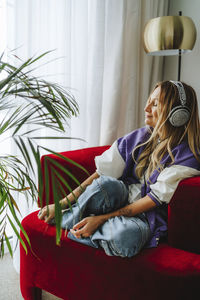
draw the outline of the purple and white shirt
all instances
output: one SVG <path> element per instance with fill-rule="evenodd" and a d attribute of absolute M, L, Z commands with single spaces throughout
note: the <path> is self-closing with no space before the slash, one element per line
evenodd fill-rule
<path fill-rule="evenodd" d="M 152 234 L 152 238 L 146 247 L 154 247 L 158 244 L 159 238 L 167 232 L 167 205 L 170 201 L 180 181 L 186 178 L 200 175 L 200 163 L 196 160 L 187 143 L 183 142 L 175 147 L 172 151 L 175 160 L 173 164 L 171 164 L 171 159 L 169 155 L 164 156 L 161 162 L 164 168 L 162 171 L 154 170 L 146 184 L 144 179 L 138 178 L 135 173 L 135 169 L 136 165 L 132 157 L 132 150 L 138 145 L 147 141 L 151 134 L 147 126 L 134 131 L 115 141 L 109 149 L 105 151 L 102 155 L 95 158 L 96 167 L 98 175 L 107 175 L 122 180 L 129 188 L 129 204 L 147 195 L 156 203 L 156 208 L 145 213 L 149 223 Z M 136 162 L 144 148 L 144 145 L 135 151 L 135 156 Z"/>

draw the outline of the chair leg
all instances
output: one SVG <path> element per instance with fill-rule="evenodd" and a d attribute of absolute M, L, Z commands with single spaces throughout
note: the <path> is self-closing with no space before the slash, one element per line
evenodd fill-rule
<path fill-rule="evenodd" d="M 39 288 L 35 287 L 34 290 L 34 300 L 42 300 L 42 290 Z"/>

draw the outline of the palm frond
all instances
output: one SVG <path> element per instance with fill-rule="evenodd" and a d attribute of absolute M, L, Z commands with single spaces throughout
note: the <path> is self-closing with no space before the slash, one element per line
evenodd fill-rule
<path fill-rule="evenodd" d="M 31 57 L 24 62 L 20 59 L 16 57 L 16 65 L 3 61 L 3 53 L 0 58 L 0 73 L 3 79 L 0 80 L 0 113 L 4 115 L 0 122 L 0 137 L 9 132 L 16 146 L 20 153 L 20 156 L 12 155 L 8 154 L 0 155 L 0 246 L 0 256 L 4 256 L 4 242 L 5 242 L 12 256 L 12 251 L 9 240 L 6 234 L 6 224 L 9 223 L 25 250 L 28 251 L 26 244 L 20 236 L 19 229 L 21 230 L 26 240 L 29 247 L 31 248 L 29 238 L 19 220 L 18 215 L 20 211 L 14 195 L 16 191 L 23 194 L 28 201 L 37 201 L 42 199 L 43 187 L 43 181 L 45 178 L 47 194 L 47 205 L 48 201 L 49 176 L 47 166 L 45 166 L 44 175 L 42 174 L 41 165 L 41 150 L 54 154 L 80 168 L 82 171 L 87 172 L 83 167 L 50 149 L 38 145 L 37 142 L 43 139 L 71 139 L 73 138 L 60 135 L 65 132 L 65 127 L 71 117 L 76 117 L 79 113 L 79 107 L 72 93 L 58 84 L 50 82 L 40 77 L 36 77 L 33 73 L 35 70 L 35 65 L 52 51 L 48 51 L 36 57 Z M 62 184 L 70 190 L 69 184 L 56 170 L 60 170 L 71 178 L 76 184 L 81 185 L 70 171 L 63 168 L 62 164 L 52 161 L 54 168 L 53 181 L 59 179 Z M 62 230 L 60 226 L 61 216 L 61 209 L 57 192 L 53 183 L 53 193 L 55 201 L 56 213 L 55 217 L 56 221 L 56 241 L 59 245 Z M 56 132 L 56 136 L 44 136 L 36 135 L 42 128 L 47 128 Z"/>

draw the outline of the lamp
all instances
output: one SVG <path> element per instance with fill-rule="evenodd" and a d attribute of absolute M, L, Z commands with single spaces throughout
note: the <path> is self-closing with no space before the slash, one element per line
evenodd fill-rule
<path fill-rule="evenodd" d="M 196 39 L 196 29 L 194 24 L 191 18 L 184 16 L 179 11 L 179 16 L 165 16 L 152 19 L 145 25 L 143 37 L 144 48 L 147 54 L 150 55 L 160 56 L 177 55 L 179 56 L 178 65 L 178 81 L 180 80 L 181 64 L 181 55 L 185 53 L 189 52 L 193 49 Z"/>

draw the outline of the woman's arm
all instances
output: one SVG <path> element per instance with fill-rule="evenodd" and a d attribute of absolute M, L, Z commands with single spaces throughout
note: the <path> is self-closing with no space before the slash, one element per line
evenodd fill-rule
<path fill-rule="evenodd" d="M 68 204 L 69 202 L 74 203 L 77 198 L 81 195 L 88 185 L 90 185 L 93 181 L 95 179 L 99 177 L 99 174 L 96 172 L 89 177 L 78 187 L 71 193 L 66 197 L 61 200 L 60 201 L 61 207 L 62 209 L 66 209 L 68 206 Z M 55 216 L 55 204 L 51 204 L 42 208 L 38 215 L 38 218 L 42 220 L 43 218 L 47 223 L 50 222 Z"/>
<path fill-rule="evenodd" d="M 154 201 L 148 196 L 148 195 L 138 200 L 137 201 L 117 210 L 110 213 L 103 215 L 87 217 L 82 220 L 78 223 L 71 229 L 71 233 L 78 238 L 83 237 L 87 237 L 91 235 L 96 231 L 99 226 L 103 224 L 109 219 L 118 216 L 122 216 L 131 217 L 143 212 L 147 211 L 155 207 L 156 205 Z"/>
<path fill-rule="evenodd" d="M 61 200 L 60 201 L 60 202 L 62 209 L 66 209 L 68 206 L 69 200 L 72 203 L 74 203 L 77 198 L 85 191 L 86 187 L 92 183 L 95 178 L 96 180 L 99 176 L 100 175 L 96 172 L 89 177 L 79 186 L 71 193 L 66 197 Z"/>

